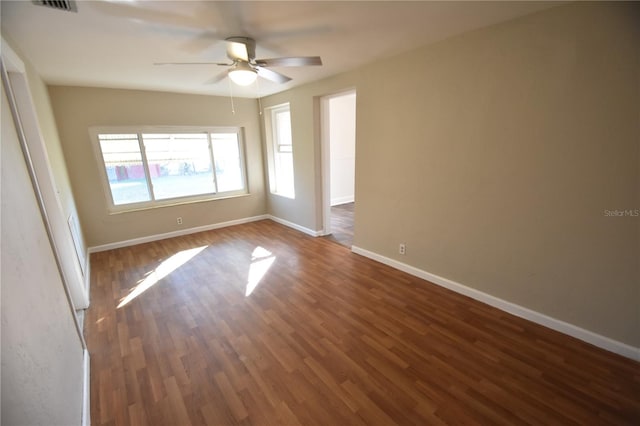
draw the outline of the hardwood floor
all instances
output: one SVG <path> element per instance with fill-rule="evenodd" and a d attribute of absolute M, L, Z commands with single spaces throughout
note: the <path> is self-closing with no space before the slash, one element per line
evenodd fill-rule
<path fill-rule="evenodd" d="M 87 314 L 85 332 L 91 357 L 91 418 L 93 425 L 223 425 L 230 424 L 253 425 L 530 424 L 640 424 L 640 364 L 537 325 L 357 255 L 327 239 L 313 238 L 270 221 L 262 221 L 94 254 L 91 258 L 92 304 Z"/>
<path fill-rule="evenodd" d="M 354 217 L 355 203 L 352 202 L 331 207 L 331 229 L 332 233 L 325 238 L 327 238 L 345 246 L 351 248 L 354 236 Z"/>

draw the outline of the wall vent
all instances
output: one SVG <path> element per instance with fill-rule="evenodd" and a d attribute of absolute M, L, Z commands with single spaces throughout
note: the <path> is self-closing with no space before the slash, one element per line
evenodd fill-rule
<path fill-rule="evenodd" d="M 34 4 L 60 10 L 72 12 L 77 12 L 77 6 L 75 0 L 33 0 Z"/>

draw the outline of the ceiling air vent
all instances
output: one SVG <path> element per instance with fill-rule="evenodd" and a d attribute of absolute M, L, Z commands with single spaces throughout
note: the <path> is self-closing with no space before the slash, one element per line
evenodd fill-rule
<path fill-rule="evenodd" d="M 76 0 L 33 0 L 34 4 L 51 8 L 59 10 L 73 12 L 77 12 Z"/>

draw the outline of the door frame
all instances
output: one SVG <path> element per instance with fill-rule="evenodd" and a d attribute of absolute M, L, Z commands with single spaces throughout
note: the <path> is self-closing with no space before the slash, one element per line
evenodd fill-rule
<path fill-rule="evenodd" d="M 53 248 L 60 266 L 66 289 L 70 296 L 75 309 L 86 309 L 89 305 L 87 260 L 83 253 L 77 251 L 68 222 L 78 220 L 74 217 L 65 217 L 61 202 L 56 188 L 50 161 L 39 122 L 24 63 L 2 38 L 3 80 L 6 79 L 5 85 L 8 98 L 23 148 L 27 165 L 35 180 L 33 187 L 38 199 L 42 204 L 41 208 L 47 231 L 50 235 Z"/>
<path fill-rule="evenodd" d="M 330 99 L 352 94 L 357 94 L 356 88 L 349 88 L 327 94 L 319 97 L 320 105 L 320 127 L 321 157 L 322 215 L 322 235 L 329 235 L 332 233 L 331 224 L 331 173 L 330 140 Z"/>

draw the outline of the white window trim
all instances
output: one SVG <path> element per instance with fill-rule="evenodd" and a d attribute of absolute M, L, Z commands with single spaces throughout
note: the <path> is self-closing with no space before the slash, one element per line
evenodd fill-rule
<path fill-rule="evenodd" d="M 99 170 L 99 175 L 109 214 L 114 214 L 159 208 L 163 207 L 240 197 L 249 195 L 246 161 L 246 154 L 244 138 L 244 127 L 185 126 L 94 126 L 89 128 L 89 132 L 95 159 Z M 154 133 L 237 133 L 241 172 L 244 189 L 240 190 L 180 197 L 163 200 L 155 200 L 119 205 L 114 204 L 111 190 L 100 146 L 99 134 L 131 134 Z M 146 163 L 146 155 L 143 149 L 141 153 Z M 147 176 L 147 185 L 151 184 Z"/>
<path fill-rule="evenodd" d="M 267 147 L 268 166 L 269 188 L 271 194 L 290 199 L 295 199 L 295 167 L 292 163 L 293 173 L 293 194 L 278 192 L 276 173 L 276 161 L 275 157 L 279 152 L 289 153 L 293 156 L 293 134 L 291 145 L 291 151 L 281 151 L 280 145 L 276 148 L 277 142 L 277 138 L 274 118 L 277 113 L 285 110 L 291 112 L 290 103 L 287 102 L 266 108 L 265 121 L 266 149 Z"/>

